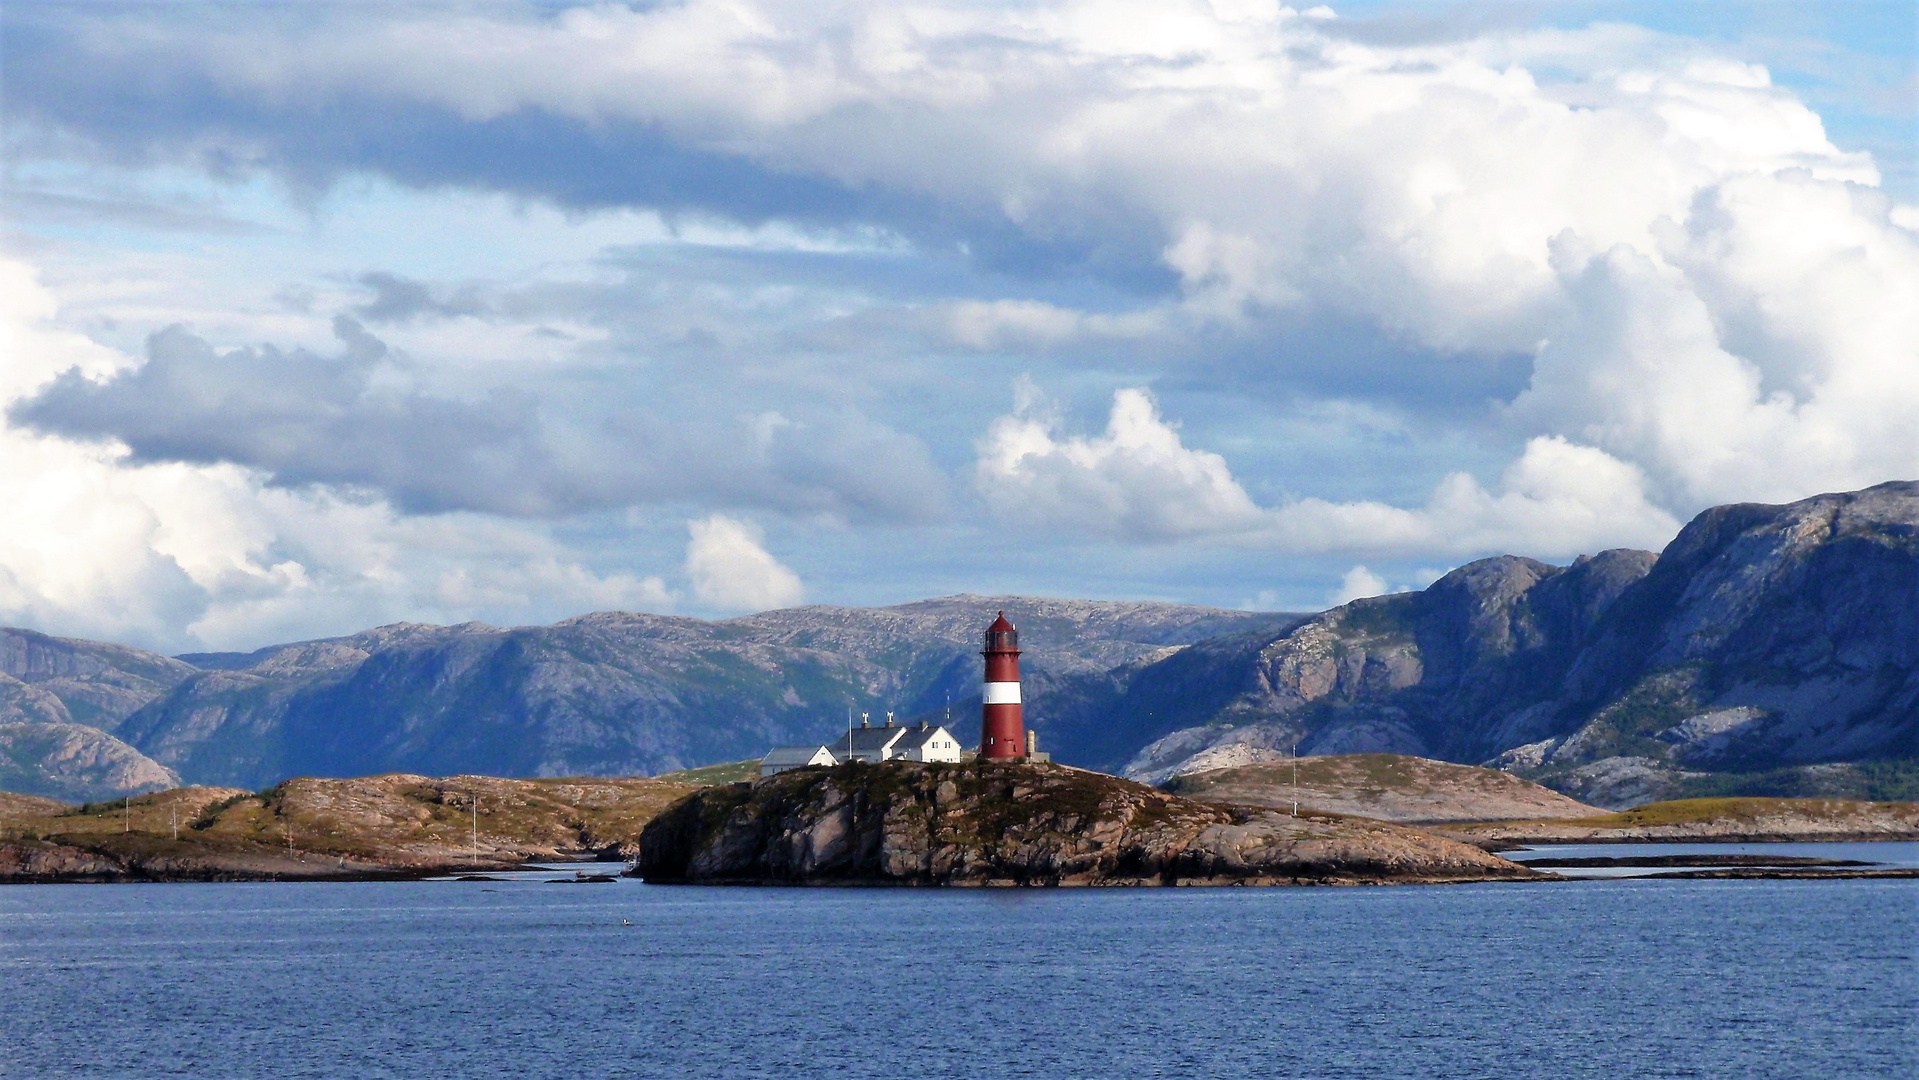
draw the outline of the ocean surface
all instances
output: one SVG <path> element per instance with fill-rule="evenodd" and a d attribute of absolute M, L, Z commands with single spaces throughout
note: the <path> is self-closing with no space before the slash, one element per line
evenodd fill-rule
<path fill-rule="evenodd" d="M 719 889 L 536 881 L 0 887 L 0 1077 L 835 1077 L 1820 1078 L 1919 1077 L 1919 880 L 1707 881 L 1639 879 L 1433 887 L 1050 890 Z"/>

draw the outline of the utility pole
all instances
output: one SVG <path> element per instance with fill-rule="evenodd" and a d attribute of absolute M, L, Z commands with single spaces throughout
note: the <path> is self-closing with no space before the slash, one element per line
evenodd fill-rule
<path fill-rule="evenodd" d="M 170 820 L 173 840 L 177 842 L 178 838 L 177 805 L 177 798 L 169 803 L 170 815 Z"/>
<path fill-rule="evenodd" d="M 478 848 L 477 843 L 477 811 L 479 803 L 479 797 L 476 792 L 473 797 L 472 814 L 472 848 L 471 865 L 477 867 Z"/>
<path fill-rule="evenodd" d="M 1291 743 L 1290 754 L 1292 765 L 1292 816 L 1297 818 L 1299 805 L 1298 798 L 1297 740 L 1297 738 Z"/>
<path fill-rule="evenodd" d="M 123 796 L 123 834 L 130 832 L 130 796 Z"/>

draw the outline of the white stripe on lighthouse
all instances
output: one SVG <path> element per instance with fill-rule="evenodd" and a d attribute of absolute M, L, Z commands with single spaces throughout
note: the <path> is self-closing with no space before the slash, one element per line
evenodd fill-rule
<path fill-rule="evenodd" d="M 983 705 L 1021 704 L 1020 682 L 987 682 L 982 684 Z"/>

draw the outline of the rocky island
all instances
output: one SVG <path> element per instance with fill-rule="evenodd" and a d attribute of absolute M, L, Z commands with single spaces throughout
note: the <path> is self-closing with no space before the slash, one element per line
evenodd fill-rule
<path fill-rule="evenodd" d="M 1176 776 L 1159 785 L 1166 790 L 1201 801 L 1290 808 L 1294 801 L 1317 810 L 1412 825 L 1510 820 L 1546 820 L 1598 816 L 1605 812 L 1507 772 L 1404 755 L 1357 754 L 1319 756 L 1211 770 Z"/>
<path fill-rule="evenodd" d="M 1919 839 L 1919 803 L 1822 799 L 1752 798 L 1666 800 L 1623 811 L 1582 817 L 1447 824 L 1435 830 L 1443 834 L 1495 850 L 1530 844 L 1763 842 L 1908 841 Z"/>
<path fill-rule="evenodd" d="M 1325 814 L 1203 803 L 1108 775 L 1051 764 L 977 762 L 957 764 L 892 762 L 794 770 L 754 782 L 702 788 L 659 815 L 641 832 L 635 873 L 654 883 L 747 884 L 1021 885 L 1339 884 L 1520 880 L 1544 876 L 1476 847 L 1385 822 Z"/>
<path fill-rule="evenodd" d="M 0 883 L 393 879 L 512 869 L 532 861 L 631 858 L 643 823 L 698 785 L 699 778 L 565 778 L 528 780 L 475 776 L 437 778 L 408 774 L 386 774 L 352 779 L 296 778 L 259 792 L 228 788 L 191 787 L 76 807 L 38 798 L 0 794 Z"/>

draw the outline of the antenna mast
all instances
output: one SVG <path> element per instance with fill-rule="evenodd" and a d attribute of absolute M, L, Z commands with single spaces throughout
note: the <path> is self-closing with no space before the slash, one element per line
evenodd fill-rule
<path fill-rule="evenodd" d="M 1297 758 L 1297 736 L 1293 741 L 1290 748 L 1290 754 L 1292 765 L 1292 816 L 1296 818 L 1298 814 L 1298 781 Z"/>

